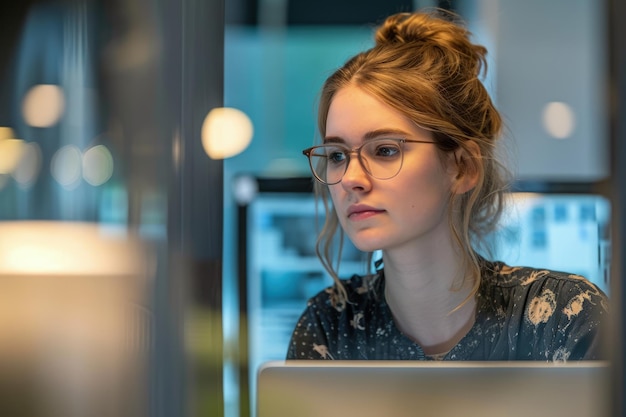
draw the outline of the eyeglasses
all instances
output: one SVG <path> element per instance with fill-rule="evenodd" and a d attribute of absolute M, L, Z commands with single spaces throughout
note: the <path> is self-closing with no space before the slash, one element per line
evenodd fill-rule
<path fill-rule="evenodd" d="M 404 143 L 428 143 L 432 144 L 436 142 L 393 138 L 379 138 L 367 141 L 359 147 L 351 148 L 340 143 L 330 143 L 313 147 L 303 150 L 303 154 L 308 157 L 311 170 L 315 178 L 324 185 L 333 185 L 339 183 L 347 171 L 351 154 L 356 153 L 359 163 L 368 174 L 374 178 L 381 180 L 391 179 L 399 173 L 402 167 L 404 154 L 403 149 Z"/>

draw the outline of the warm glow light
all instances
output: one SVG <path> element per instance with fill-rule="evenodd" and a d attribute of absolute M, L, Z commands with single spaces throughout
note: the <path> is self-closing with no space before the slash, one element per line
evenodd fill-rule
<path fill-rule="evenodd" d="M 83 177 L 87 183 L 94 186 L 98 186 L 107 182 L 112 177 L 114 164 L 112 155 L 106 146 L 102 145 L 98 145 L 89 149 L 84 153 L 82 163 Z"/>
<path fill-rule="evenodd" d="M 23 221 L 12 222 L 0 221 L 0 275 L 33 275 L 44 274 L 48 276 L 57 275 L 64 278 L 73 275 L 109 277 L 136 275 L 143 275 L 148 271 L 144 258 L 140 257 L 138 242 L 123 234 L 107 232 L 106 227 L 95 224 L 75 222 Z"/>
<path fill-rule="evenodd" d="M 7 127 L 0 126 L 0 141 L 2 140 L 9 139 L 13 139 L 15 138 L 13 130 L 11 128 Z"/>
<path fill-rule="evenodd" d="M 210 111 L 204 121 L 202 128 L 202 143 L 205 151 L 211 159 L 222 159 L 231 157 L 237 155 L 247 148 L 251 141 L 253 136 L 253 126 L 251 121 L 247 115 L 238 109 L 230 108 L 217 108 Z"/>
<path fill-rule="evenodd" d="M 150 317 L 143 305 L 148 295 L 147 286 L 153 270 L 152 257 L 137 235 L 110 233 L 98 224 L 74 222 L 34 221 L 0 221 L 0 333 L 4 339 L 0 346 L 0 378 L 3 388 L 17 387 L 13 391 L 20 399 L 18 408 L 9 403 L 10 415 L 77 416 L 96 410 L 115 410 L 111 415 L 135 415 L 125 409 L 128 389 L 141 386 L 142 365 L 147 362 L 144 353 L 150 345 Z M 38 407 L 30 409 L 26 401 L 36 401 Z M 76 396 L 89 400 L 81 403 L 73 401 Z M 128 385 L 119 396 L 121 382 Z M 131 394 L 133 398 L 140 394 L 139 390 Z M 132 410 L 140 409 L 133 404 Z"/>
<path fill-rule="evenodd" d="M 32 87 L 28 92 L 24 98 L 23 105 L 23 117 L 28 124 L 34 127 L 49 127 L 57 123 L 64 111 L 65 103 L 63 91 L 56 85 L 43 84 Z"/>
<path fill-rule="evenodd" d="M 22 151 L 22 155 L 18 164 L 14 171 L 11 174 L 18 184 L 23 188 L 28 188 L 34 184 L 39 174 L 42 163 L 42 155 L 41 150 L 38 144 L 32 142 L 24 144 Z"/>
<path fill-rule="evenodd" d="M 16 169 L 22 157 L 24 150 L 24 141 L 17 139 L 5 139 L 0 141 L 0 174 L 10 174 Z"/>
<path fill-rule="evenodd" d="M 565 139 L 571 136 L 575 128 L 575 116 L 572 109 L 568 104 L 561 102 L 550 102 L 543 108 L 543 125 L 547 132 L 553 137 L 557 139 Z"/>
<path fill-rule="evenodd" d="M 51 173 L 58 183 L 66 188 L 71 189 L 76 187 L 81 177 L 82 156 L 80 150 L 75 146 L 71 145 L 67 145 L 58 150 L 52 157 L 51 166 Z"/>

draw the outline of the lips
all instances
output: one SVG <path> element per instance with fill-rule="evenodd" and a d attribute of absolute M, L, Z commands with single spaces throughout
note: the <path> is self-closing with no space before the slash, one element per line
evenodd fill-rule
<path fill-rule="evenodd" d="M 353 205 L 348 208 L 347 215 L 349 219 L 354 220 L 360 220 L 368 218 L 380 213 L 384 212 L 384 210 L 379 209 L 366 205 L 359 204 L 357 205 Z"/>

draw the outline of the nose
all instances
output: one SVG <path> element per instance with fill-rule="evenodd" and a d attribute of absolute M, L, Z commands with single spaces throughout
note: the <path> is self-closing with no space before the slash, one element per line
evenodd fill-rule
<path fill-rule="evenodd" d="M 364 168 L 361 161 L 356 154 L 352 154 L 345 173 L 341 181 L 343 187 L 348 190 L 360 190 L 365 191 L 371 189 L 371 178 Z"/>

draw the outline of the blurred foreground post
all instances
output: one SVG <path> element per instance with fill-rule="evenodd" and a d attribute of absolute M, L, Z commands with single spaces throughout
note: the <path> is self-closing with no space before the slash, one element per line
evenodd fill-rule
<path fill-rule="evenodd" d="M 136 238 L 90 223 L 39 221 L 0 222 L 0 388 L 0 415 L 29 417 L 144 416 L 147 391 L 145 377 L 150 331 L 150 320 L 145 303 L 145 292 L 153 270 L 148 252 Z"/>

